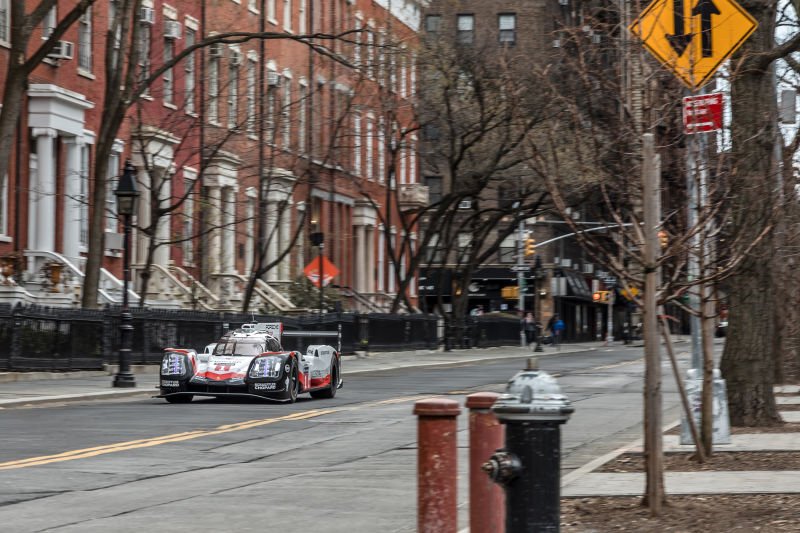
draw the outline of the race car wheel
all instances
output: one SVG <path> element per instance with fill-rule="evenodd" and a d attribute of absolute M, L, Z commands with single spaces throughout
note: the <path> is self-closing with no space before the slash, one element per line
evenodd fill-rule
<path fill-rule="evenodd" d="M 165 397 L 166 401 L 169 403 L 177 404 L 181 404 L 188 403 L 192 401 L 193 397 L 192 395 L 177 395 L 175 396 L 169 396 Z"/>
<path fill-rule="evenodd" d="M 338 382 L 339 378 L 338 365 L 334 364 L 331 369 L 331 379 L 330 386 L 325 389 L 311 392 L 310 394 L 312 398 L 319 399 L 329 399 L 334 398 L 338 389 Z"/>
<path fill-rule="evenodd" d="M 287 394 L 288 403 L 295 403 L 297 399 L 299 390 L 299 383 L 297 369 L 293 368 L 291 373 L 290 382 L 288 387 Z"/>

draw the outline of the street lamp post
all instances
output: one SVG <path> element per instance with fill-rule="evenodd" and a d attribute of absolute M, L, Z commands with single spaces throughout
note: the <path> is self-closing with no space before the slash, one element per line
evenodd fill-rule
<path fill-rule="evenodd" d="M 120 336 L 121 346 L 119 350 L 119 367 L 113 381 L 113 387 L 131 388 L 136 386 L 134 375 L 130 370 L 132 335 L 133 331 L 132 316 L 129 310 L 128 287 L 130 275 L 130 245 L 131 219 L 134 212 L 139 194 L 136 188 L 135 170 L 130 161 L 126 161 L 122 175 L 119 180 L 115 193 L 117 200 L 117 213 L 123 217 L 124 236 L 123 253 L 123 299 L 120 320 Z"/>

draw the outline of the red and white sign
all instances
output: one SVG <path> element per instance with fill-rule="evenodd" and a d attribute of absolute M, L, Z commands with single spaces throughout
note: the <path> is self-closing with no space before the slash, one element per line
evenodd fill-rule
<path fill-rule="evenodd" d="M 722 93 L 714 93 L 701 95 L 685 97 L 683 100 L 683 118 L 684 130 L 686 134 L 691 134 L 715 131 L 722 128 L 724 98 Z"/>
<path fill-rule="evenodd" d="M 338 268 L 329 260 L 324 256 L 316 256 L 304 269 L 304 273 L 314 286 L 319 287 L 320 285 L 320 266 L 322 266 L 322 272 L 323 286 L 327 286 L 340 272 Z"/>

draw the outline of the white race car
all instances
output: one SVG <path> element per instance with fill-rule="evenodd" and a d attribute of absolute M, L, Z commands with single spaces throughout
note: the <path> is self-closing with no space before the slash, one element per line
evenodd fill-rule
<path fill-rule="evenodd" d="M 333 398 L 343 385 L 340 353 L 330 345 L 309 345 L 305 353 L 283 350 L 280 336 L 311 337 L 341 337 L 335 332 L 283 332 L 281 323 L 248 324 L 222 337 L 209 353 L 198 354 L 195 350 L 170 348 L 165 350 L 160 373 L 160 396 L 171 403 L 188 403 L 195 396 L 250 396 L 293 403 L 299 394 L 308 393 L 315 398 Z"/>

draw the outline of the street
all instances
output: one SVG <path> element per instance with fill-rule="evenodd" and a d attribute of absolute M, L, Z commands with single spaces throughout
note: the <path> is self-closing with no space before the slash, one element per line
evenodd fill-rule
<path fill-rule="evenodd" d="M 295 405 L 262 403 L 254 401 L 198 399 L 187 405 L 170 405 L 160 399 L 132 399 L 1 410 L 3 445 L 0 451 L 0 522 L 8 532 L 177 531 L 258 531 L 301 527 L 326 532 L 414 531 L 416 527 L 416 421 L 411 412 L 414 401 L 431 395 L 448 395 L 462 403 L 466 394 L 485 390 L 502 391 L 506 380 L 524 366 L 524 358 L 437 368 L 407 368 L 348 377 L 344 366 L 345 385 L 334 400 L 313 400 L 302 397 Z M 562 430 L 562 475 L 641 436 L 643 366 L 641 347 L 617 346 L 572 354 L 557 354 L 551 350 L 539 357 L 540 368 L 559 376 L 559 385 L 575 406 L 575 413 Z M 466 416 L 459 417 L 461 450 L 459 459 L 461 527 L 466 527 Z M 675 384 L 668 364 L 663 364 L 665 423 L 679 416 Z"/>

